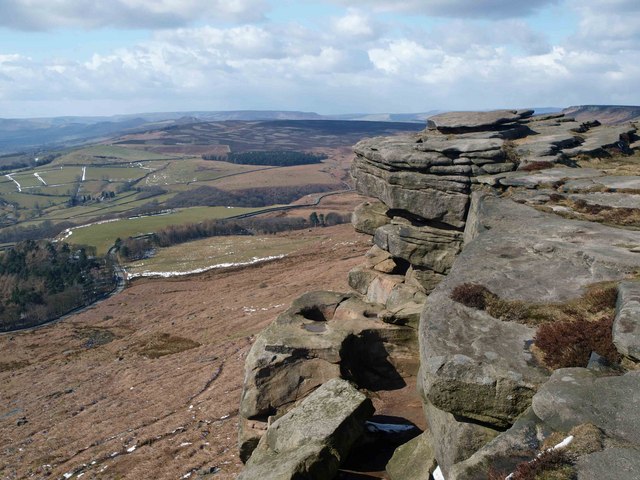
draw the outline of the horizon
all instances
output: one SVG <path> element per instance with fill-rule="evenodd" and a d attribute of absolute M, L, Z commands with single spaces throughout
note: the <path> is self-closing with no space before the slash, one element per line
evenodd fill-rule
<path fill-rule="evenodd" d="M 638 87 L 640 75 L 640 4 L 631 0 L 479 0 L 407 0 L 401 3 L 384 0 L 312 0 L 297 3 L 292 0 L 199 0 L 154 2 L 150 0 L 62 0 L 54 4 L 41 0 L 5 0 L 0 8 L 0 118 L 37 118 L 127 115 L 145 113 L 212 111 L 305 111 L 328 115 L 500 109 L 536 105 L 639 105 Z"/>

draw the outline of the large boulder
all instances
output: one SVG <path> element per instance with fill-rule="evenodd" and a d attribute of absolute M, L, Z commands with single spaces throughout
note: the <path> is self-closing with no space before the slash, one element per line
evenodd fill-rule
<path fill-rule="evenodd" d="M 249 456 L 269 417 L 282 415 L 294 404 L 322 384 L 333 378 L 341 377 L 356 381 L 360 386 L 373 390 L 385 388 L 397 388 L 403 385 L 402 373 L 413 374 L 417 368 L 417 348 L 415 344 L 415 329 L 405 325 L 383 322 L 378 316 L 382 310 L 382 305 L 368 303 L 355 296 L 332 292 L 311 292 L 300 297 L 257 337 L 245 361 L 245 376 L 239 414 L 245 420 L 253 420 L 241 424 L 240 447 L 244 457 Z"/>
<path fill-rule="evenodd" d="M 616 315 L 613 326 L 613 341 L 619 352 L 632 360 L 636 362 L 640 362 L 640 282 L 636 281 L 622 282 L 619 286 L 617 308 Z"/>
<path fill-rule="evenodd" d="M 376 176 L 361 170 L 354 174 L 355 185 L 358 192 L 364 195 L 377 198 L 383 202 L 391 209 L 403 210 L 428 220 L 439 221 L 460 228 L 464 226 L 468 203 L 468 195 L 452 191 L 443 191 L 439 189 L 428 187 L 417 189 L 407 188 L 400 184 L 391 184 L 382 177 Z"/>
<path fill-rule="evenodd" d="M 485 131 L 500 128 L 503 124 L 513 123 L 531 116 L 535 112 L 532 110 L 494 110 L 496 111 L 478 112 L 470 111 L 449 112 L 429 117 L 427 121 L 427 125 L 429 129 L 438 130 L 444 133 L 461 133 L 469 131 Z"/>
<path fill-rule="evenodd" d="M 346 380 L 334 379 L 322 385 L 292 410 L 274 422 L 261 440 L 237 480 L 290 480 L 302 478 L 312 480 L 329 480 L 333 479 L 353 444 L 363 433 L 365 420 L 371 416 L 374 410 L 371 401 Z"/>
<path fill-rule="evenodd" d="M 577 425 L 589 423 L 598 427 L 609 437 L 640 448 L 640 375 L 640 371 L 632 371 L 620 376 L 603 376 L 584 368 L 566 368 L 555 371 L 547 383 L 543 385 L 533 399 L 532 406 L 534 412 L 544 423 L 558 431 L 568 431 Z"/>
<path fill-rule="evenodd" d="M 431 440 L 428 433 L 424 432 L 413 439 L 397 448 L 392 457 L 386 466 L 386 471 L 389 476 L 390 480 L 430 480 L 433 472 L 437 466 Z"/>
<path fill-rule="evenodd" d="M 374 240 L 375 244 L 382 249 L 388 251 L 392 256 L 401 258 L 418 267 L 425 267 L 437 273 L 447 273 L 462 247 L 462 232 L 450 229 L 446 230 L 426 225 L 413 225 L 410 221 L 395 217 L 392 224 L 378 228 L 375 233 Z"/>
<path fill-rule="evenodd" d="M 374 200 L 364 202 L 357 206 L 353 211 L 351 221 L 356 231 L 367 234 L 373 235 L 377 228 L 389 223 L 390 219 L 386 214 L 388 209 L 382 202 Z"/>

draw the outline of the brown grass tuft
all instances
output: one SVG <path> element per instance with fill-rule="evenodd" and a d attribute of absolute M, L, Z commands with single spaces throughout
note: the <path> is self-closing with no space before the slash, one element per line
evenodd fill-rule
<path fill-rule="evenodd" d="M 542 170 L 550 168 L 552 168 L 555 166 L 552 162 L 544 161 L 537 161 L 539 162 L 535 162 L 529 163 L 518 169 L 521 171 L 535 171 Z"/>
<path fill-rule="evenodd" d="M 493 295 L 485 286 L 479 284 L 467 283 L 458 285 L 454 288 L 451 294 L 451 299 L 468 307 L 484 310 L 487 304 L 486 300 L 488 296 Z"/>
<path fill-rule="evenodd" d="M 598 321 L 575 320 L 544 324 L 540 326 L 534 338 L 535 345 L 543 352 L 545 363 L 552 368 L 583 367 L 587 365 L 590 355 L 594 351 L 615 364 L 622 359 L 612 342 L 612 326 L 614 317 L 610 315 L 601 317 Z"/>

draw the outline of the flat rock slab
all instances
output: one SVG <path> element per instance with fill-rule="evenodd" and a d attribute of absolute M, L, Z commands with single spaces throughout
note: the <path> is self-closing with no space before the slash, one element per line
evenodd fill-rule
<path fill-rule="evenodd" d="M 511 123 L 531 116 L 535 112 L 532 110 L 496 110 L 485 112 L 467 112 L 463 111 L 438 114 L 427 119 L 427 125 L 429 129 L 437 129 L 443 131 L 481 129 L 489 129 L 497 127 L 506 123 Z"/>
<path fill-rule="evenodd" d="M 568 181 L 563 185 L 562 190 L 567 192 L 571 192 L 585 190 L 601 189 L 620 190 L 624 189 L 629 190 L 635 190 L 640 192 L 640 176 L 593 176 L 595 177 L 578 179 Z"/>
<path fill-rule="evenodd" d="M 594 453 L 580 458 L 576 463 L 578 480 L 602 480 L 606 479 L 625 480 L 636 480 L 640 478 L 640 450 L 628 448 L 613 448 Z"/>
<path fill-rule="evenodd" d="M 635 132 L 636 128 L 630 124 L 625 124 L 621 125 L 603 125 L 588 129 L 584 134 L 585 140 L 581 145 L 574 148 L 564 150 L 565 155 L 572 157 L 578 155 L 590 155 L 599 154 L 604 149 L 613 147 L 624 151 L 629 148 L 628 143 L 629 135 Z"/>
<path fill-rule="evenodd" d="M 599 427 L 608 437 L 640 446 L 640 371 L 633 371 L 621 376 L 599 376 L 590 370 L 582 368 L 557 369 L 552 375 L 548 382 L 543 385 L 533 399 L 532 406 L 534 412 L 543 422 L 558 431 L 568 431 L 579 425 L 589 423 Z"/>
<path fill-rule="evenodd" d="M 640 361 L 640 281 L 630 282 L 622 282 L 619 287 L 617 309 L 613 327 L 613 340 L 616 347 L 620 353 L 636 361 Z"/>
<path fill-rule="evenodd" d="M 363 433 L 365 420 L 373 414 L 374 409 L 370 400 L 347 381 L 339 379 L 333 379 L 324 384 L 305 399 L 297 406 L 272 424 L 262 438 L 238 479 L 243 480 L 290 480 L 302 478 L 313 480 L 328 480 L 333 479 L 353 444 Z"/>
<path fill-rule="evenodd" d="M 605 174 L 601 170 L 584 168 L 583 169 L 569 168 L 553 168 L 540 171 L 532 172 L 518 171 L 501 174 L 499 178 L 499 183 L 504 186 L 532 188 L 537 188 L 542 185 L 551 185 L 560 182 L 566 182 L 573 179 L 589 179 L 595 177 L 601 177 Z"/>

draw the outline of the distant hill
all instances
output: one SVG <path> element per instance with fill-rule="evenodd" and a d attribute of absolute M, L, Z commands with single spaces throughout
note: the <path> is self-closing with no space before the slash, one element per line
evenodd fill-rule
<path fill-rule="evenodd" d="M 595 119 L 604 124 L 619 124 L 631 121 L 640 121 L 640 106 L 595 105 L 584 105 L 582 106 L 572 106 L 564 109 L 563 113 L 573 117 L 580 121 L 585 120 L 591 120 Z"/>

